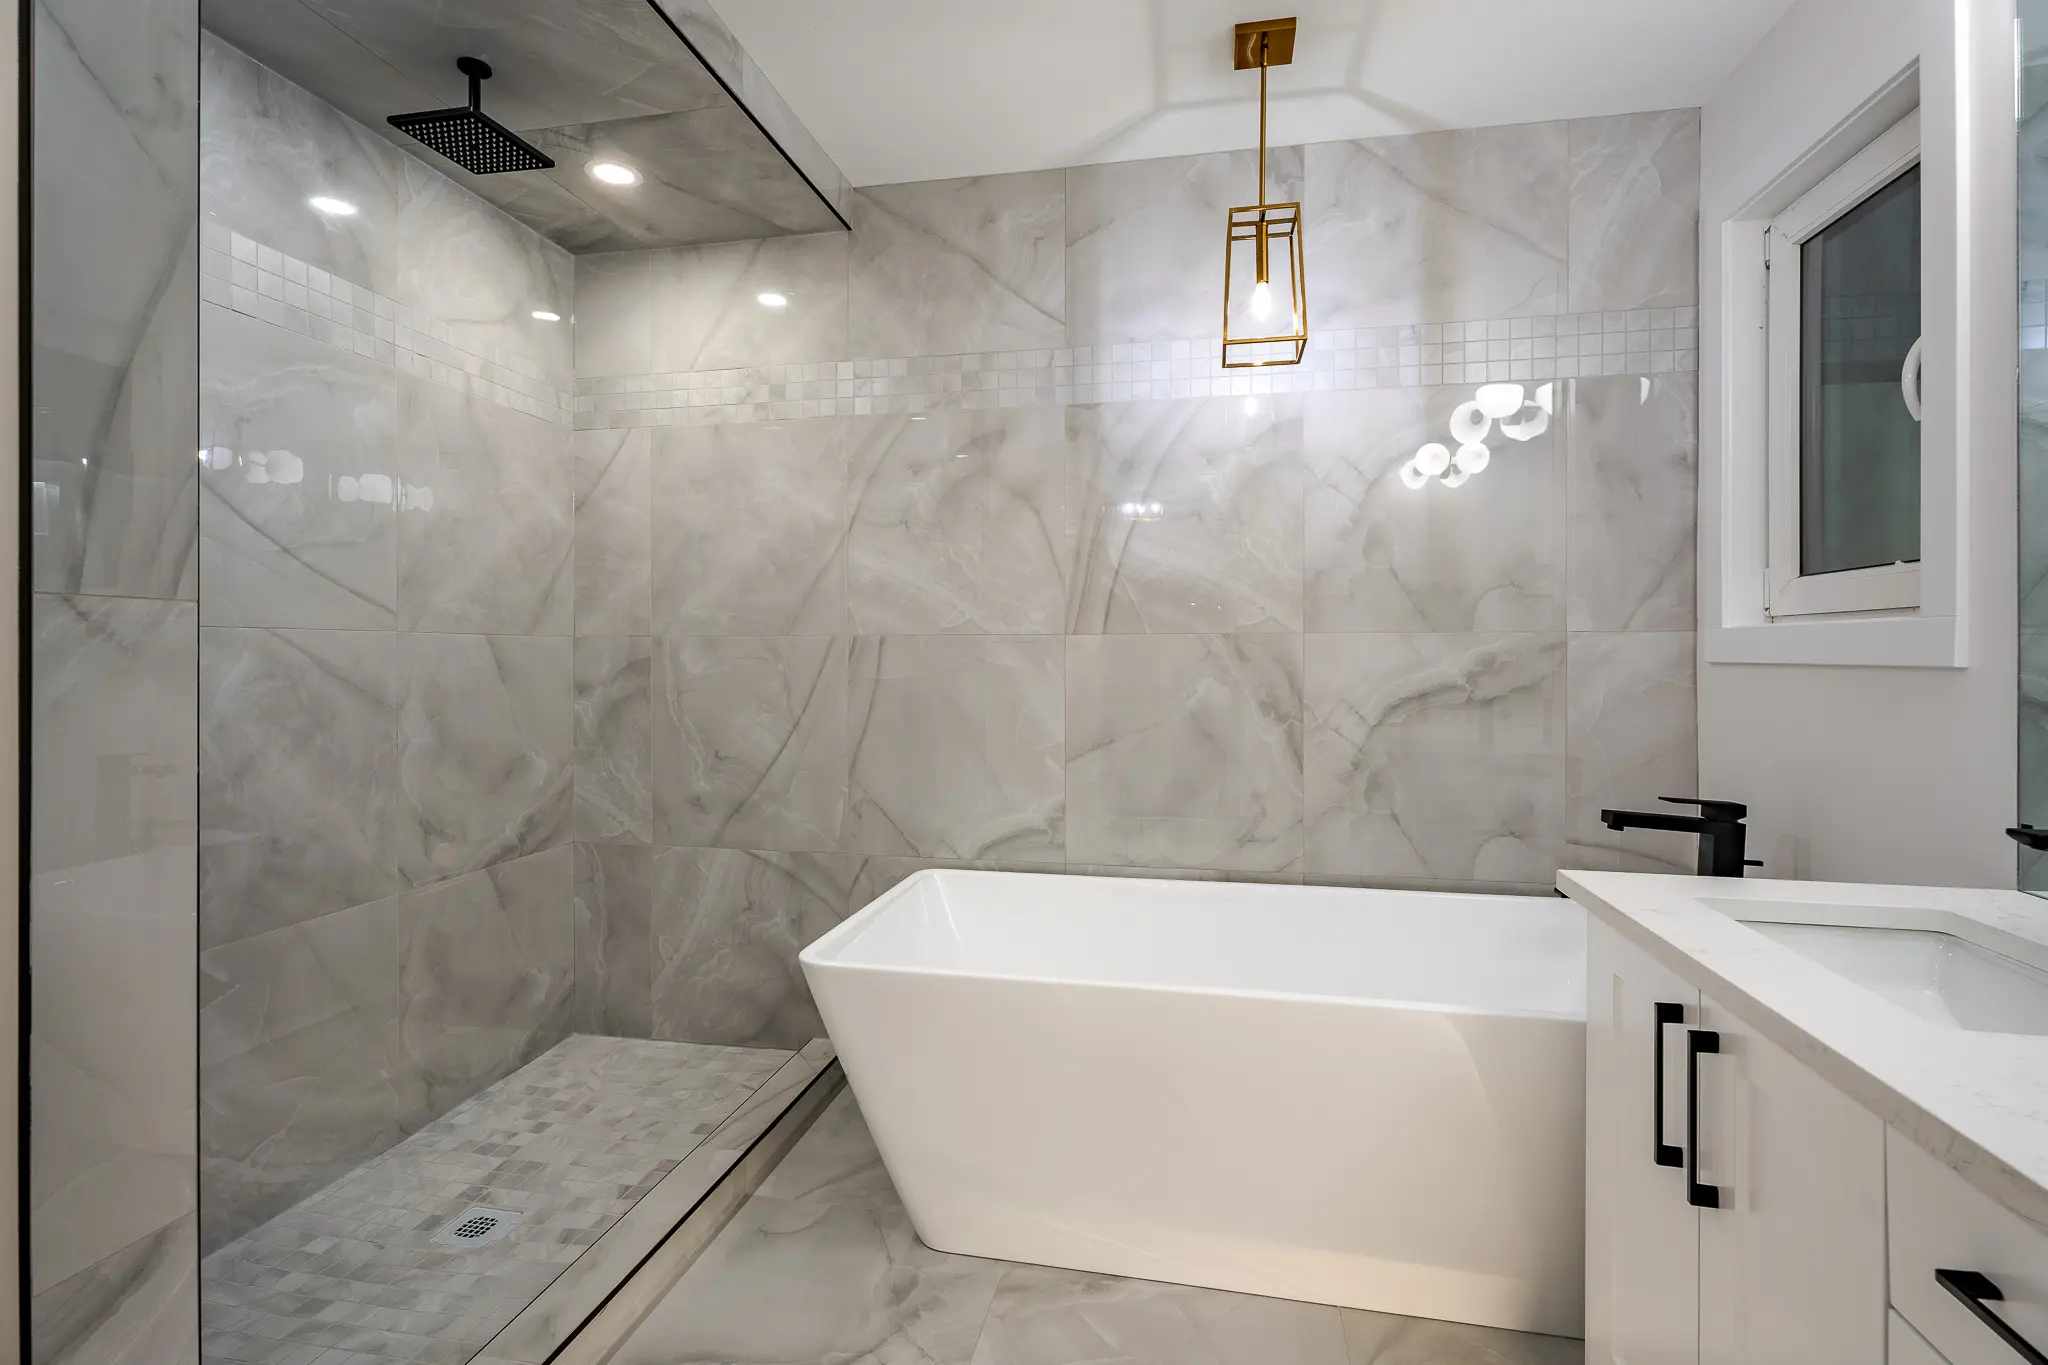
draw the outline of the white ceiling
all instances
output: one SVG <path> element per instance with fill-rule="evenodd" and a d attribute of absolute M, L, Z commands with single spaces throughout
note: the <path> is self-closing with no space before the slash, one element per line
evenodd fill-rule
<path fill-rule="evenodd" d="M 1230 36 L 1234 22 L 1292 11 L 1301 19 L 1295 65 L 1273 73 L 1271 141 L 1282 144 L 1700 105 L 1788 7 L 1788 0 L 1276 0 L 1267 11 L 1260 0 L 713 0 L 738 39 L 856 186 L 1233 149 L 1256 144 L 1256 75 L 1230 69 Z"/>

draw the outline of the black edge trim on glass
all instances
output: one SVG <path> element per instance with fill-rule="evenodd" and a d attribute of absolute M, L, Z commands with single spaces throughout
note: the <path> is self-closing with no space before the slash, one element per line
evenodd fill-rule
<path fill-rule="evenodd" d="M 19 1360 L 32 1359 L 32 1287 L 29 1203 L 31 1107 L 29 1048 L 31 1028 L 32 967 L 30 929 L 30 767 L 32 622 L 32 534 L 33 406 L 32 375 L 33 129 L 34 125 L 33 0 L 17 0 L 18 122 L 17 171 L 17 403 L 18 407 L 17 536 L 17 821 L 18 901 L 17 1134 L 17 1223 Z"/>

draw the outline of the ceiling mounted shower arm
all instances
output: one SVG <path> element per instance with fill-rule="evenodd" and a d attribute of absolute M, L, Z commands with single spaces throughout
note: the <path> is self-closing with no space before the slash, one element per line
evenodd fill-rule
<path fill-rule="evenodd" d="M 481 87 L 484 80 L 490 79 L 493 74 L 493 68 L 480 58 L 464 56 L 457 59 L 457 69 L 468 78 L 468 102 L 471 110 L 481 112 Z"/>

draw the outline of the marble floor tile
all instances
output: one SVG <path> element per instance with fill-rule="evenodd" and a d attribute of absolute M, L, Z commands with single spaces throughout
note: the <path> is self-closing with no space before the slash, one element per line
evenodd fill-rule
<path fill-rule="evenodd" d="M 1258 203 L 1258 154 L 1253 150 L 1072 168 L 1067 171 L 1066 255 L 1068 338 L 1071 345 L 1216 337 L 1221 326 L 1219 292 L 1225 263 L 1224 225 L 1230 207 Z M 1303 199 L 1303 150 L 1299 147 L 1269 148 L 1267 194 L 1269 202 L 1296 202 Z M 1305 258 L 1313 262 L 1322 248 L 1311 234 Z M 1207 288 L 1189 288 L 1189 281 L 1214 282 Z M 1309 276 L 1312 292 L 1319 276 Z"/>
<path fill-rule="evenodd" d="M 195 728 L 199 644 L 198 611 L 192 603 L 36 594 L 30 610 L 30 868 L 43 873 L 197 842 L 193 794 L 200 759 Z"/>
<path fill-rule="evenodd" d="M 581 842 L 575 845 L 573 949 L 574 1003 L 572 1025 L 576 1032 L 631 1037 L 651 1035 L 653 848 Z"/>
<path fill-rule="evenodd" d="M 1046 407 L 934 413 L 922 418 L 877 418 L 849 428 L 853 488 L 847 586 L 853 630 L 863 634 L 1059 633 L 1063 627 L 1073 534 L 1065 508 L 1065 473 L 1070 461 L 1070 424 L 1061 408 Z"/>
<path fill-rule="evenodd" d="M 646 429 L 574 432 L 571 448 L 575 477 L 574 564 L 574 634 L 579 635 L 648 635 L 652 628 L 651 471 L 650 462 L 654 433 Z"/>
<path fill-rule="evenodd" d="M 901 1212 L 757 1197 L 753 1198 L 613 1357 L 613 1365 L 671 1365 L 679 1360 L 741 1365 L 772 1362 L 918 1362 L 922 1365 L 969 1365 L 1002 1270 L 998 1264 L 933 1252 L 921 1244 Z"/>
<path fill-rule="evenodd" d="M 1561 634 L 1310 635 L 1306 655 L 1308 730 L 1306 741 L 1307 820 L 1306 875 L 1314 881 L 1329 876 L 1536 883 L 1549 881 L 1557 866 L 1565 796 L 1565 640 Z"/>
<path fill-rule="evenodd" d="M 423 1088 L 423 1122 L 508 1074 L 567 1036 L 573 1004 L 574 850 L 563 846 L 398 897 L 398 1014 L 404 1058 Z"/>
<path fill-rule="evenodd" d="M 1053 170 L 867 188 L 851 195 L 850 319 L 852 355 L 886 357 L 1061 346 L 1066 344 L 1065 274 L 1066 172 Z"/>
<path fill-rule="evenodd" d="M 1312 394 L 1306 399 L 1305 613 L 1312 632 L 1399 631 L 1558 630 L 1564 627 L 1564 453 L 1558 425 L 1524 443 L 1493 433 L 1488 467 L 1454 490 L 1433 479 L 1418 489 L 1409 489 L 1399 476 L 1425 442 L 1458 444 L 1446 433 L 1452 410 L 1473 398 L 1473 386 L 1430 389 L 1407 388 Z"/>
<path fill-rule="evenodd" d="M 668 637 L 659 642 L 655 668 L 654 745 L 655 803 L 657 842 L 674 846 L 821 852 L 836 851 L 847 804 L 848 742 L 847 738 L 848 648 L 843 637 Z"/>
<path fill-rule="evenodd" d="M 1081 863 L 1284 872 L 1298 868 L 1302 853 L 1302 640 L 1294 635 L 1072 636 L 1068 641 L 1066 772 L 1069 806 L 1068 857 Z"/>
<path fill-rule="evenodd" d="M 1305 217 L 1314 327 L 1342 329 L 1545 314 L 1564 312 L 1570 187 L 1567 125 L 1563 123 L 1540 123 L 1314 144 L 1307 148 Z"/>
<path fill-rule="evenodd" d="M 842 359 L 848 352 L 848 237 L 836 232 L 736 242 L 664 252 L 654 280 L 651 370 L 686 371 Z M 759 302 L 763 293 L 782 297 L 780 306 Z"/>
<path fill-rule="evenodd" d="M 901 1209 L 901 1201 L 887 1173 L 851 1090 L 842 1090 L 760 1187 L 760 1195 L 786 1200 L 882 1210 Z"/>
<path fill-rule="evenodd" d="M 402 868 L 415 886 L 475 870 L 565 843 L 570 835 L 574 717 L 572 641 L 565 637 L 406 634 L 399 637 L 400 708 L 399 759 L 404 818 Z"/>
<path fill-rule="evenodd" d="M 202 325 L 201 518 L 204 617 L 209 625 L 374 629 L 395 627 L 397 602 L 397 499 L 392 454 L 399 401 L 393 366 L 219 307 L 207 307 Z"/>
<path fill-rule="evenodd" d="M 1302 623 L 1303 398 L 1297 394 L 1255 398 L 1215 398 L 1069 407 L 1068 503 L 1077 557 L 1069 598 L 1070 633 L 1297 631 Z"/>
<path fill-rule="evenodd" d="M 396 855 L 401 794 L 398 755 L 399 678 L 396 636 L 385 632 L 267 630 L 207 627 L 201 631 L 200 777 L 202 942 L 209 947 L 387 896 L 405 886 Z"/>
<path fill-rule="evenodd" d="M 391 900 L 354 908 L 210 949 L 200 959 L 201 1218 L 208 1247 L 228 1242 L 395 1143 L 422 1103 L 417 1084 L 399 1059 L 396 1035 L 397 903 Z"/>
<path fill-rule="evenodd" d="M 657 429 L 654 435 L 654 618 L 657 634 L 714 635 L 828 635 L 846 632 L 845 546 L 848 515 L 846 445 L 856 422 L 847 418 Z"/>
<path fill-rule="evenodd" d="M 1064 857 L 1066 831 L 1063 643 L 1057 636 L 863 636 L 853 641 L 849 727 L 853 778 L 840 847 L 861 853 L 1057 863 Z"/>
<path fill-rule="evenodd" d="M 1695 795 L 1699 780 L 1695 635 L 1690 631 L 1571 635 L 1567 648 L 1569 735 L 1568 843 L 1563 856 L 1568 867 L 1640 872 L 1691 872 L 1696 864 L 1696 838 L 1687 835 L 1636 830 L 1612 832 L 1598 821 L 1601 808 L 1659 809 L 1661 797 Z"/>
<path fill-rule="evenodd" d="M 1581 1340 L 1346 1309 L 1341 1311 L 1349 1365 L 1584 1365 L 1584 1344 Z"/>
<path fill-rule="evenodd" d="M 652 917 L 653 1031 L 657 1038 L 750 1047 L 796 1047 L 825 1033 L 797 960 L 801 950 L 843 919 L 857 859 L 827 855 L 760 853 L 732 850 L 662 849 L 655 855 Z"/>
<path fill-rule="evenodd" d="M 399 622 L 404 630 L 568 635 L 572 624 L 574 472 L 569 455 L 571 432 L 562 427 L 406 373 L 400 376 L 399 473 Z"/>
<path fill-rule="evenodd" d="M 100 1365 L 200 1365 L 195 1216 L 188 1215 L 60 1283 L 37 1290 L 30 1304 L 30 1361 L 35 1365 Z"/>
<path fill-rule="evenodd" d="M 573 833 L 576 839 L 607 843 L 650 843 L 653 836 L 653 769 L 652 710 L 653 642 L 645 637 L 577 637 L 573 645 L 574 694 Z"/>
<path fill-rule="evenodd" d="M 1566 398 L 1568 619 L 1573 631 L 1691 630 L 1696 622 L 1697 376 L 1668 374 L 1575 379 L 1560 386 Z"/>
<path fill-rule="evenodd" d="M 1701 178 L 1699 111 L 1687 109 L 1575 120 L 1570 125 L 1570 280 L 1566 312 L 1590 312 L 1683 306 L 1697 303 L 1699 206 Z"/>

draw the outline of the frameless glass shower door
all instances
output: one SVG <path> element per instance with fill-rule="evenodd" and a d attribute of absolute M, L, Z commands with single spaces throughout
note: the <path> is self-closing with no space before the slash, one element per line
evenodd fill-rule
<path fill-rule="evenodd" d="M 2020 314 L 2019 423 L 2019 600 L 2020 662 L 2018 818 L 2020 822 L 2019 883 L 2022 889 L 2048 895 L 2048 850 L 2031 846 L 2025 826 L 2048 830 L 2048 0 L 2019 0 L 2022 48 L 2018 174 Z"/>

